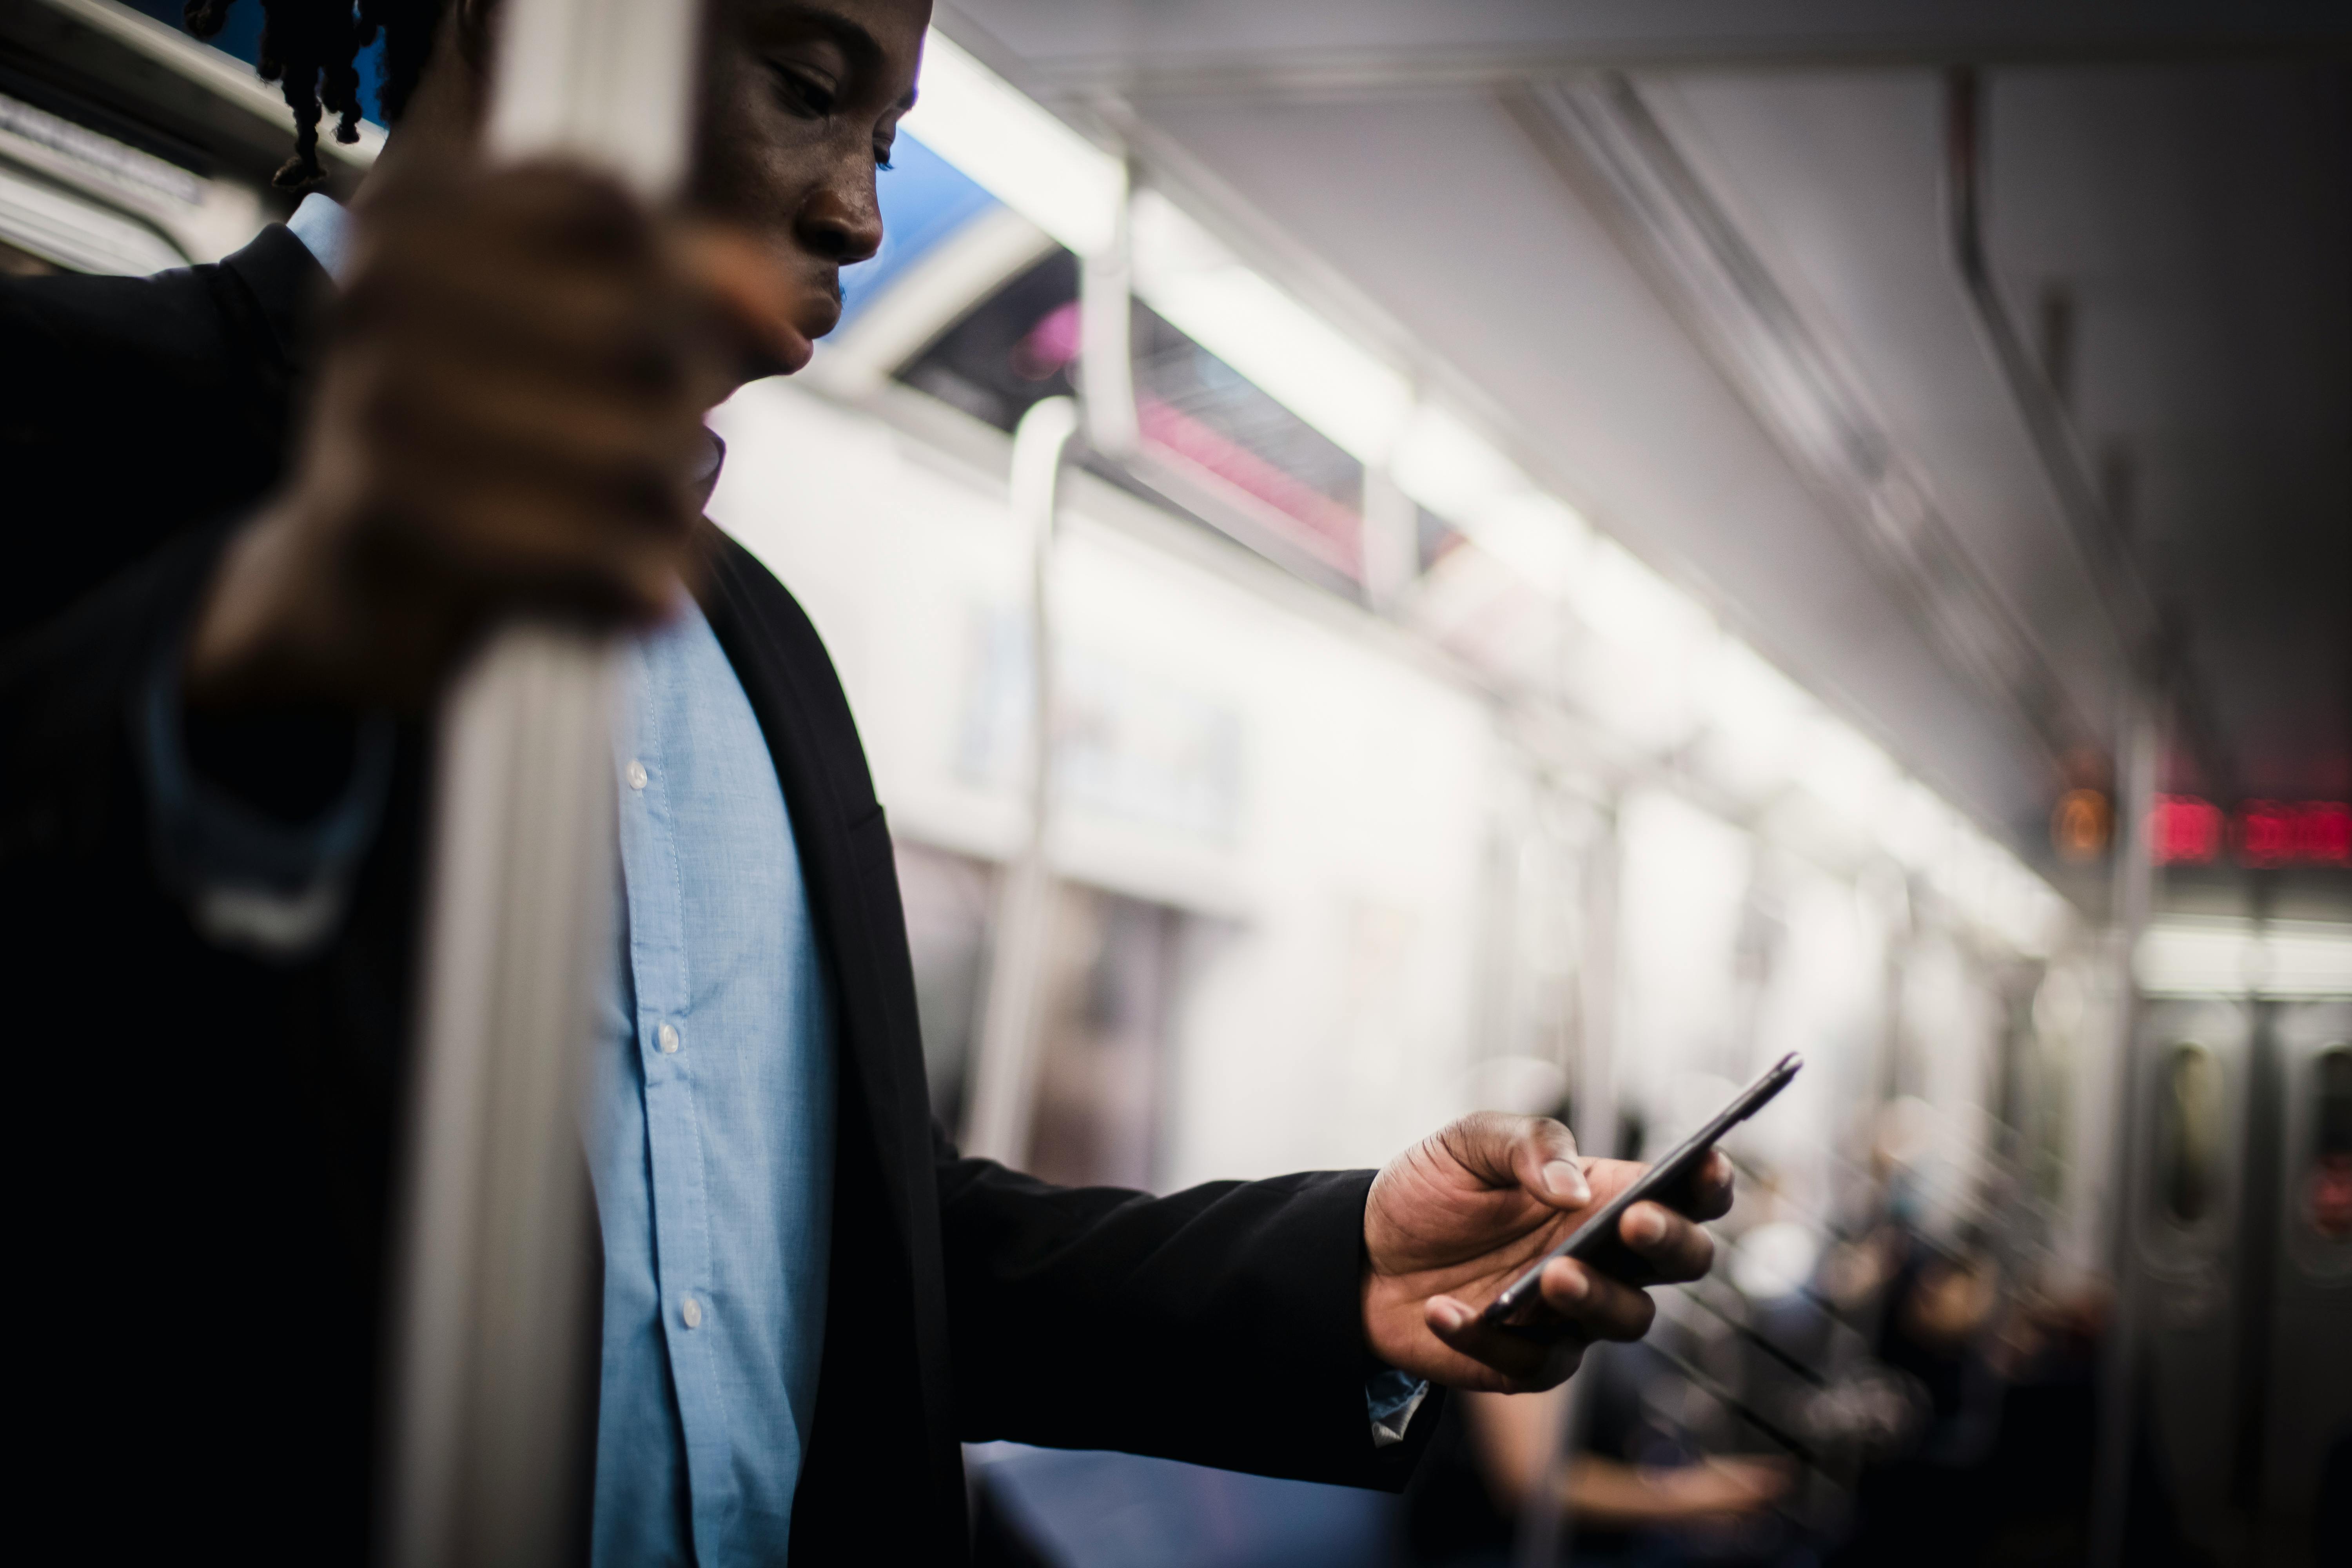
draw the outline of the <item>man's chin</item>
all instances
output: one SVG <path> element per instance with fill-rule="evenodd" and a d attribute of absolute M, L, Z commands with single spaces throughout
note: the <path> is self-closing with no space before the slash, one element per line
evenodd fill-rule
<path fill-rule="evenodd" d="M 785 329 L 772 343 L 748 346 L 736 363 L 734 378 L 735 386 L 774 376 L 794 374 L 805 368 L 814 356 L 814 344 L 809 337 L 794 329 Z"/>
<path fill-rule="evenodd" d="M 780 368 L 772 374 L 793 374 L 805 368 L 814 357 L 815 338 L 823 335 L 823 331 L 810 333 L 788 326 L 779 335 L 779 342 L 772 348 Z M 829 331 L 833 323 L 829 321 L 824 329 Z"/>
<path fill-rule="evenodd" d="M 784 334 L 787 353 L 796 352 L 797 357 L 785 374 L 793 374 L 805 367 L 814 355 L 814 343 L 834 331 L 841 321 L 845 305 L 835 284 L 824 289 L 807 300 Z"/>

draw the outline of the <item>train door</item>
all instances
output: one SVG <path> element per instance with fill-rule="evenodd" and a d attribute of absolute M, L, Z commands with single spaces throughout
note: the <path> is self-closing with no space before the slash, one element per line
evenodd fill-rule
<path fill-rule="evenodd" d="M 2338 1489 L 2342 1488 L 2343 1446 L 2352 1443 L 2352 1001 L 2276 1003 L 2273 1032 L 2278 1071 L 2276 1249 L 2270 1279 L 2267 1405 L 2260 1433 L 2261 1450 L 2241 1465 L 2259 1480 L 2260 1542 L 2266 1561 L 2298 1564 L 2312 1561 L 2311 1528 L 2322 1506 L 2352 1510 L 2352 1496 L 2323 1503 L 2323 1477 L 2333 1455 Z"/>
<path fill-rule="evenodd" d="M 2231 1000 L 2152 1002 L 2139 1029 L 2134 1101 L 2138 1130 L 2129 1185 L 2127 1279 L 2135 1317 L 2144 1326 L 2146 1420 L 2163 1479 L 2186 1535 L 2234 1561 L 2231 1468 L 2237 1405 L 2240 1300 L 2232 1289 L 2242 1247 L 2242 1207 L 2252 1019 L 2248 1007 Z"/>

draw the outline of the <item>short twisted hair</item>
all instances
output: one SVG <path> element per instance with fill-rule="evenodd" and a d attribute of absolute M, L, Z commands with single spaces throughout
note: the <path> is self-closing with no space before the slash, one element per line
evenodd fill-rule
<path fill-rule="evenodd" d="M 319 161 L 319 126 L 327 110 L 337 114 L 336 140 L 355 142 L 361 112 L 357 57 L 382 33 L 385 41 L 379 97 L 386 121 L 397 121 L 422 75 L 446 0 L 256 0 L 264 15 L 257 69 L 263 79 L 278 83 L 295 121 L 297 143 L 295 154 L 274 174 L 273 184 L 284 190 L 306 190 L 327 177 Z M 191 33 L 206 39 L 218 34 L 235 0 L 187 0 L 184 17 Z"/>

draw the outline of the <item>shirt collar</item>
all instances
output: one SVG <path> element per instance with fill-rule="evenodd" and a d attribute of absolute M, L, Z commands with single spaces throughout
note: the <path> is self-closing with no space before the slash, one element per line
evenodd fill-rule
<path fill-rule="evenodd" d="M 300 241 L 339 287 L 344 282 L 351 238 L 351 217 L 347 209 L 325 193 L 314 191 L 306 195 L 286 224 L 289 230 Z"/>

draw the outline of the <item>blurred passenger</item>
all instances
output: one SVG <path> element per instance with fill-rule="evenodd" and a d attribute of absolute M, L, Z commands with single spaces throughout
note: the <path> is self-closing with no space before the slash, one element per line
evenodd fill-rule
<path fill-rule="evenodd" d="M 968 1551 L 959 1437 L 1120 1448 L 1278 1475 L 1393 1487 L 1426 1441 L 1430 1384 L 1538 1390 L 1569 1375 L 1587 1341 L 1639 1335 L 1652 1307 L 1633 1286 L 1556 1262 L 1525 1328 L 1485 1327 L 1474 1310 L 1633 1168 L 1578 1158 L 1557 1122 L 1493 1115 L 1457 1121 L 1381 1170 L 1212 1184 L 1171 1196 L 1055 1188 L 956 1152 L 930 1122 L 890 842 L 845 701 L 817 636 L 782 585 L 699 514 L 720 458 L 700 416 L 746 378 L 800 369 L 839 315 L 839 272 L 881 242 L 874 181 L 914 92 L 926 0 L 737 0 L 712 50 L 698 171 L 683 215 L 657 215 L 580 171 L 478 164 L 493 0 L 268 0 L 265 51 L 302 129 L 284 184 L 314 184 L 321 111 L 355 116 L 353 52 L 384 24 L 391 142 L 351 213 L 319 194 L 226 261 L 142 279 L 57 277 L 0 285 L 8 571 L 0 587 L 0 905 L 20 1030 L 11 1190 L 22 1362 L 10 1413 L 38 1441 L 17 1468 L 18 1493 L 97 1537 L 100 1555 L 152 1563 L 219 1549 L 247 1563 L 354 1561 L 368 1554 L 386 1205 L 404 1061 L 433 702 L 484 628 L 523 610 L 627 633 L 630 706 L 618 754 L 622 936 L 602 999 L 589 1142 L 602 1243 L 602 1343 L 592 1554 L 598 1563 L 958 1562 Z M 1664 1279 L 1703 1273 L 1711 1246 L 1689 1218 L 1642 1205 L 1623 1235 Z M 1728 1203 L 1719 1160 L 1694 1203 L 1704 1217 Z M 216 28 L 230 0 L 201 0 L 190 16 Z"/>
<path fill-rule="evenodd" d="M 1917 1390 L 1921 1408 L 1915 1430 L 1895 1453 L 1880 1456 L 1859 1478 L 1853 1533 L 1832 1560 L 1840 1564 L 2075 1563 L 2087 1553 L 2098 1337 L 2104 1327 L 2104 1303 L 2092 1292 L 2047 1298 L 2003 1275 L 1979 1244 L 1944 1248 L 1902 1226 L 1888 1226 L 1849 1257 L 1876 1255 L 1885 1268 L 1874 1354 Z M 1861 1281 L 1864 1270 L 1851 1264 L 1846 1289 Z"/>
<path fill-rule="evenodd" d="M 1570 1545 L 1560 1561 L 1581 1565 L 1796 1563 L 1811 1561 L 1776 1509 L 1795 1483 L 1795 1467 L 1781 1456 L 1704 1454 L 1668 1411 L 1681 1377 L 1662 1359 L 1597 1348 L 1586 1361 L 1582 1439 L 1559 1483 Z M 1546 1472 L 1569 1409 L 1566 1387 L 1539 1394 L 1469 1394 L 1444 1412 L 1428 1457 L 1408 1491 L 1408 1530 L 1413 1562 L 1427 1568 L 1500 1568 L 1510 1562 L 1530 1497 Z"/>

